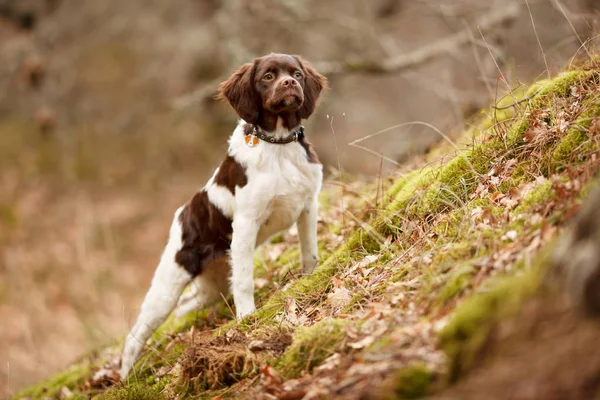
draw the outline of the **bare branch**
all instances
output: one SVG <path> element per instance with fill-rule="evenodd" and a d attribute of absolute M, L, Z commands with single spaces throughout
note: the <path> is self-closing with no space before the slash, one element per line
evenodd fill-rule
<path fill-rule="evenodd" d="M 387 73 L 396 72 L 420 65 L 442 54 L 449 53 L 470 42 L 470 38 L 469 31 L 465 29 L 446 38 L 411 52 L 386 59 L 380 62 L 359 61 L 357 62 L 328 62 L 314 63 L 318 70 L 326 75 L 356 73 Z M 476 20 L 474 24 L 482 32 L 488 31 L 501 24 L 514 19 L 519 16 L 520 7 L 518 3 L 514 2 L 510 2 L 504 7 L 498 8 L 493 10 Z"/>
<path fill-rule="evenodd" d="M 325 61 L 312 63 L 320 72 L 327 76 L 344 75 L 355 73 L 366 74 L 380 74 L 393 73 L 412 68 L 425 63 L 442 54 L 451 53 L 472 40 L 469 29 L 465 29 L 450 36 L 414 51 L 385 59 L 375 62 L 366 60 L 348 61 Z M 488 31 L 519 16 L 520 6 L 517 1 L 510 1 L 509 3 L 495 9 L 475 20 L 473 25 L 483 32 Z M 217 87 L 220 82 L 228 78 L 224 75 L 203 85 L 191 93 L 174 100 L 172 104 L 173 108 L 181 110 L 197 104 L 214 96 Z"/>

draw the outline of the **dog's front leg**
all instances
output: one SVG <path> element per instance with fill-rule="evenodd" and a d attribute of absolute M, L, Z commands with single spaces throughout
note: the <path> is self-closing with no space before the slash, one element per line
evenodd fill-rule
<path fill-rule="evenodd" d="M 318 262 L 317 222 L 317 201 L 316 199 L 301 213 L 298 219 L 297 224 L 301 253 L 301 262 L 304 274 L 310 274 L 316 266 Z"/>
<path fill-rule="evenodd" d="M 233 296 L 236 309 L 236 315 L 239 320 L 249 314 L 255 311 L 253 270 L 254 264 L 254 255 L 259 227 L 258 223 L 254 218 L 247 216 L 236 216 L 233 221 L 233 230 L 231 246 L 231 260 L 232 266 L 231 289 Z"/>

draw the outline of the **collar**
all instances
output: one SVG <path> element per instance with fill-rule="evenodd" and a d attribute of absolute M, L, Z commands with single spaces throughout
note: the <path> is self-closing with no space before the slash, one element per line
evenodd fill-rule
<path fill-rule="evenodd" d="M 298 142 L 304 138 L 304 125 L 299 125 L 291 130 L 288 136 L 281 138 L 276 138 L 271 136 L 266 133 L 258 126 L 253 124 L 250 133 L 246 133 L 247 142 L 254 142 L 251 137 L 255 137 L 269 143 L 276 144 L 287 144 L 293 142 Z"/>

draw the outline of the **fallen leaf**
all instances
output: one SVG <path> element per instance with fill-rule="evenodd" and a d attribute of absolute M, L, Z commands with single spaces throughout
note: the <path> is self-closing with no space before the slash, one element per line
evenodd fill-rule
<path fill-rule="evenodd" d="M 254 280 L 254 284 L 255 288 L 260 289 L 264 288 L 269 282 L 267 279 L 261 278 L 257 278 L 255 279 Z"/>
<path fill-rule="evenodd" d="M 318 371 L 326 371 L 331 370 L 337 367 L 340 363 L 341 357 L 339 353 L 334 353 L 334 354 L 323 361 L 324 362 L 313 370 Z"/>
<path fill-rule="evenodd" d="M 328 294 L 328 300 L 332 307 L 336 309 L 341 309 L 348 305 L 352 298 L 351 293 L 347 288 L 343 287 L 337 287 L 332 292 Z"/>
<path fill-rule="evenodd" d="M 366 347 L 374 343 L 375 339 L 373 336 L 367 336 L 357 342 L 351 343 L 348 344 L 348 346 L 354 349 L 361 349 Z"/>
<path fill-rule="evenodd" d="M 66 399 L 71 398 L 74 396 L 73 392 L 68 388 L 69 387 L 63 386 L 60 391 L 60 395 L 59 395 L 61 399 Z"/>
<path fill-rule="evenodd" d="M 520 190 L 516 187 L 512 187 L 509 191 L 509 196 L 513 199 L 518 201 L 521 200 L 522 196 L 522 194 Z"/>
<path fill-rule="evenodd" d="M 248 348 L 252 351 L 264 350 L 265 348 L 265 342 L 261 340 L 254 340 L 249 343 Z"/>
<path fill-rule="evenodd" d="M 285 315 L 287 320 L 294 325 L 298 325 L 298 319 L 296 311 L 296 307 L 297 308 L 295 299 L 292 297 L 287 297 L 285 300 Z"/>
<path fill-rule="evenodd" d="M 272 366 L 266 365 L 260 371 L 262 376 L 269 379 L 271 383 L 281 384 L 282 380 L 280 375 L 279 374 Z"/>
<path fill-rule="evenodd" d="M 156 372 L 156 376 L 159 378 L 167 375 L 173 368 L 172 366 L 168 365 L 164 365 Z"/>
<path fill-rule="evenodd" d="M 506 195 L 499 191 L 492 194 L 491 199 L 492 201 L 496 202 L 504 198 Z"/>
<path fill-rule="evenodd" d="M 518 234 L 516 230 L 512 230 L 507 232 L 503 235 L 502 234 L 501 240 L 505 241 L 509 241 L 514 242 L 516 239 L 518 235 Z"/>
<path fill-rule="evenodd" d="M 333 276 L 331 279 L 332 283 L 335 288 L 338 288 L 344 286 L 344 284 L 343 280 L 336 276 Z"/>
<path fill-rule="evenodd" d="M 372 263 L 378 260 L 381 256 L 381 254 L 378 254 L 374 255 L 368 255 L 364 257 L 361 261 L 355 264 L 347 271 L 346 275 L 350 275 L 351 274 L 357 269 L 361 269 L 366 267 Z"/>
<path fill-rule="evenodd" d="M 484 210 L 481 216 L 481 219 L 485 224 L 492 225 L 496 223 L 496 219 L 493 214 L 489 209 L 485 209 L 487 210 Z"/>

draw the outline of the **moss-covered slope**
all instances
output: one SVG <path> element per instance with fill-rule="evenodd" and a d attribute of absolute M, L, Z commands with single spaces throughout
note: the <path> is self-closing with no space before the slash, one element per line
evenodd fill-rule
<path fill-rule="evenodd" d="M 239 323 L 232 320 L 230 308 L 223 304 L 177 321 L 171 320 L 154 335 L 128 384 L 117 384 L 118 345 L 84 357 L 66 372 L 20 394 L 17 398 L 92 397 L 115 399 L 178 398 L 324 398 L 410 398 L 443 391 L 474 369 L 496 323 L 517 313 L 524 301 L 538 291 L 545 264 L 541 255 L 574 212 L 596 173 L 600 133 L 600 69 L 591 64 L 511 92 L 464 133 L 455 146 L 441 145 L 425 159 L 413 162 L 392 178 L 372 184 L 357 181 L 329 182 L 322 194 L 319 231 L 322 263 L 311 276 L 299 276 L 297 241 L 292 233 L 276 239 L 257 255 L 255 273 L 259 311 Z"/>

